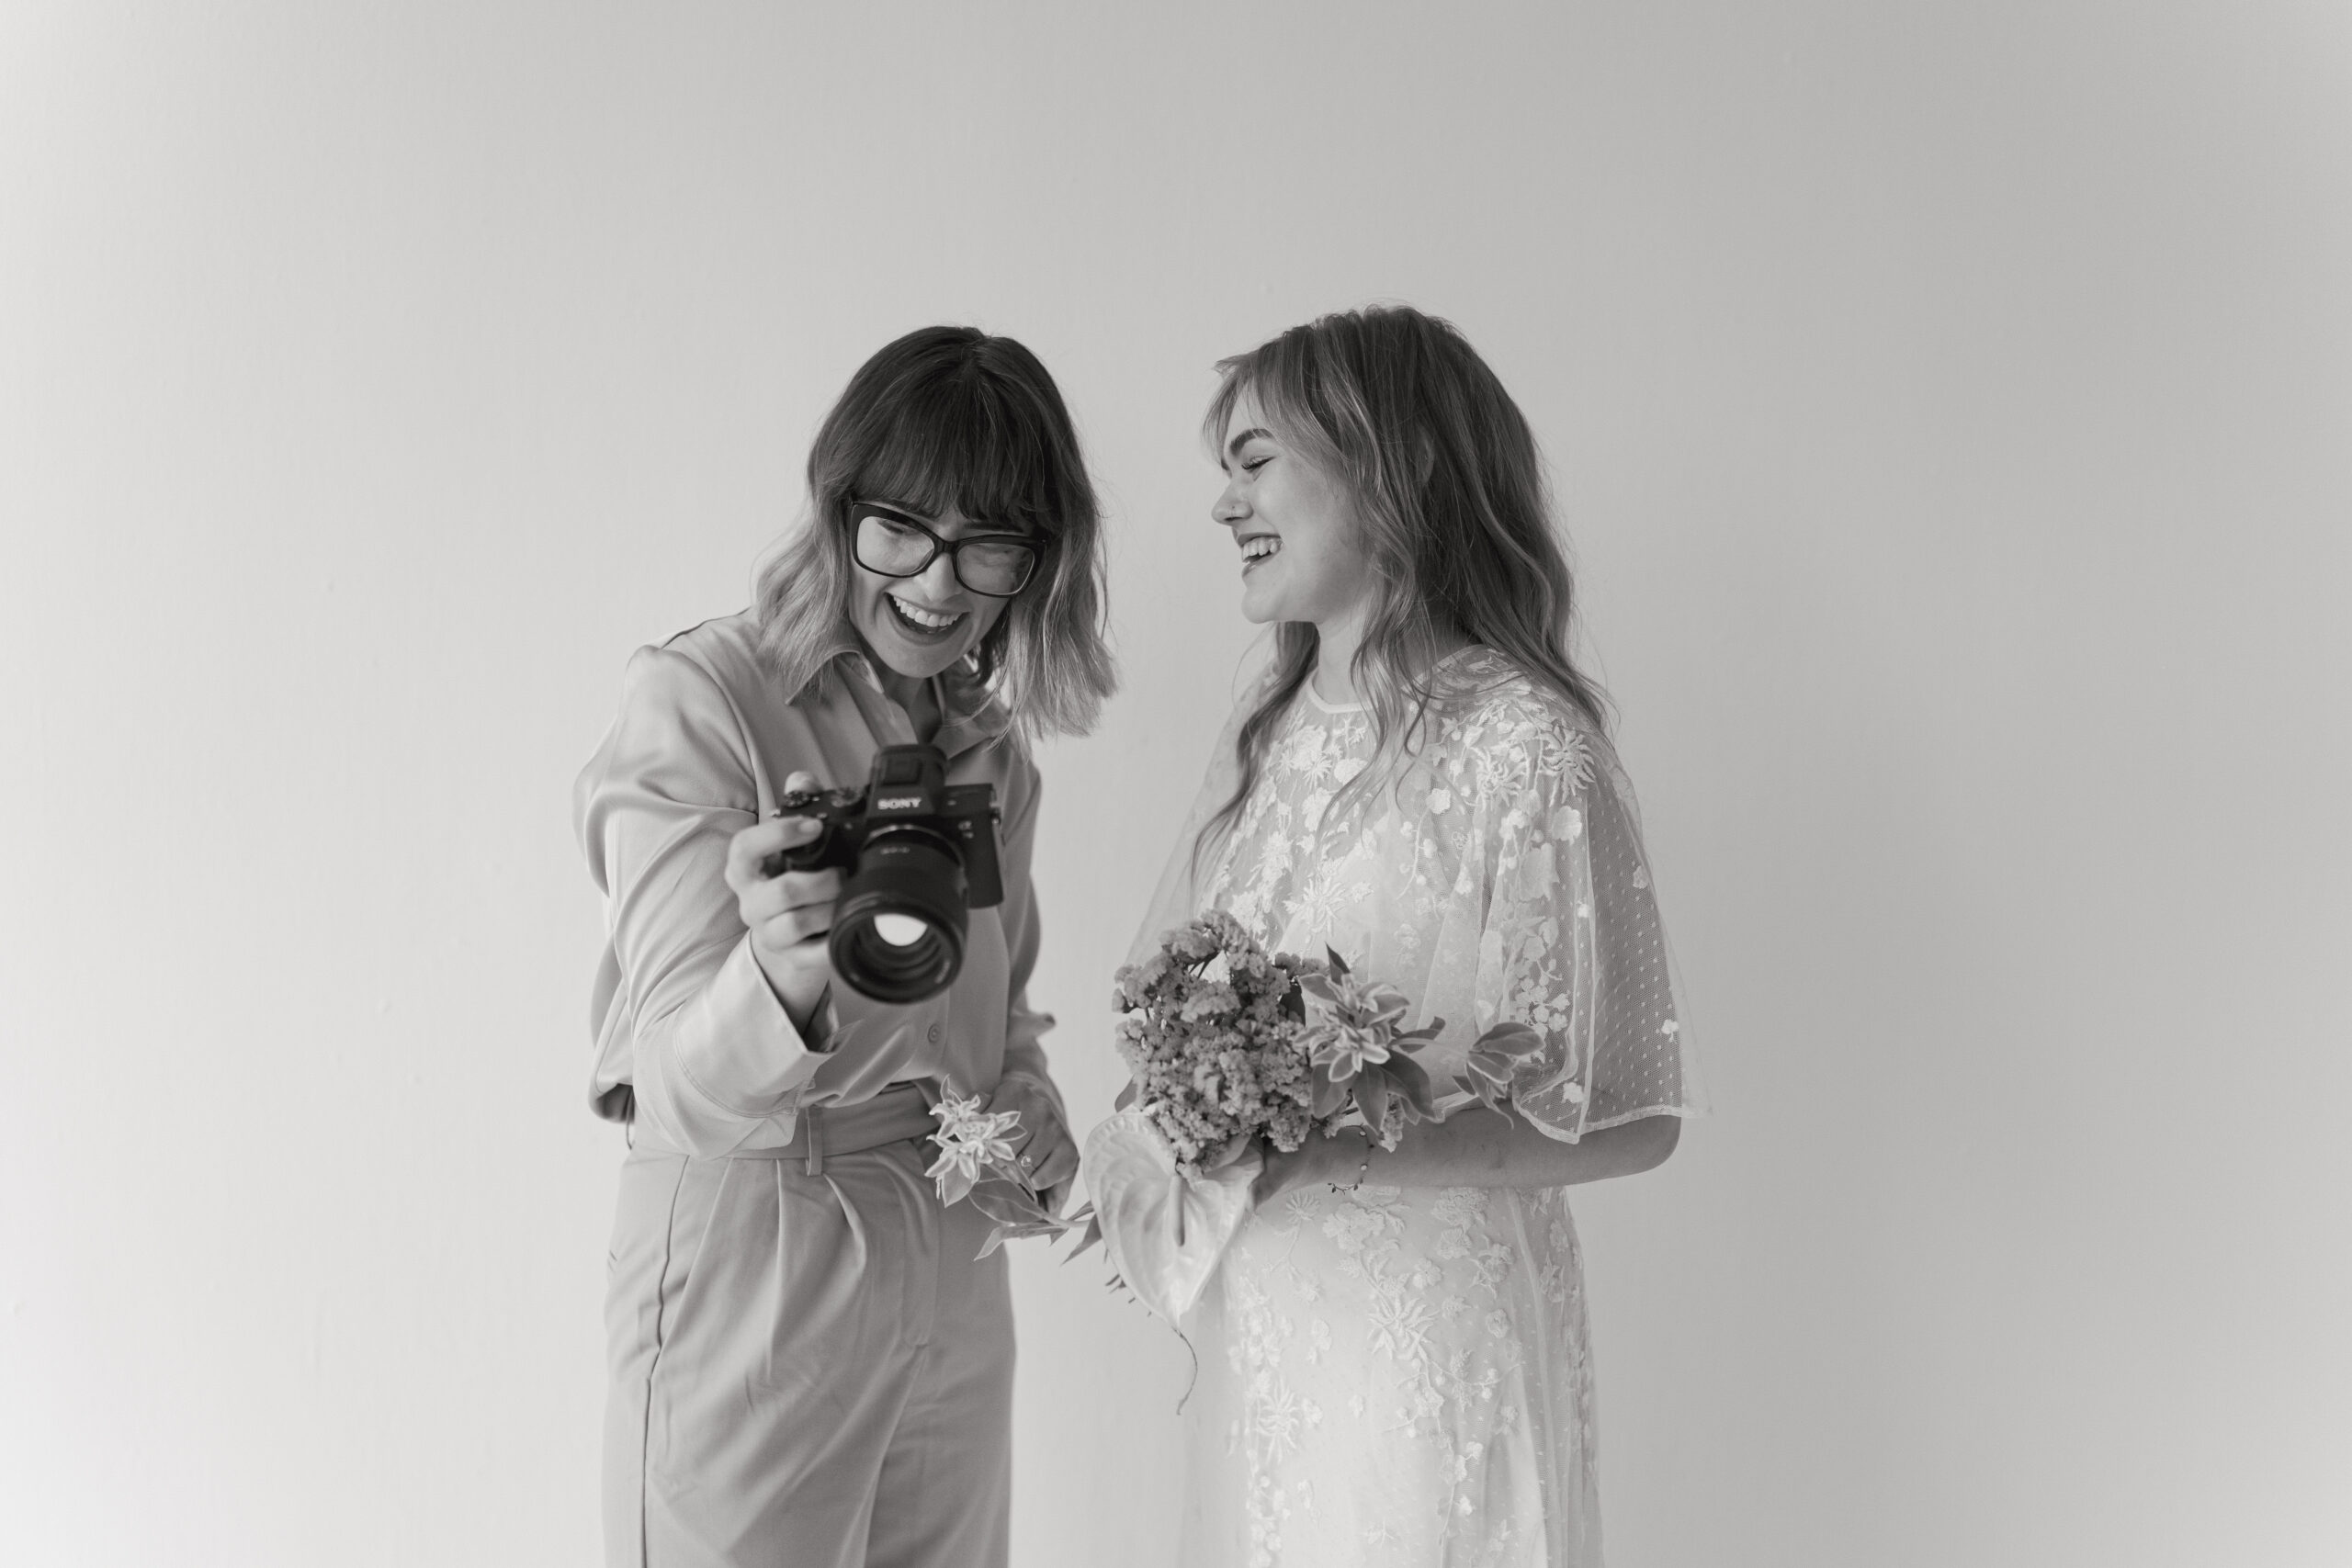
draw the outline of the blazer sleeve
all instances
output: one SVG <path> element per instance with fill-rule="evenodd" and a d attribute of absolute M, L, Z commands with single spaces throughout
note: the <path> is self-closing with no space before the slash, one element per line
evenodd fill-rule
<path fill-rule="evenodd" d="M 628 1031 L 637 1111 L 676 1146 L 700 1156 L 727 1153 L 775 1116 L 789 1116 L 797 1091 L 825 1059 L 794 1027 L 757 964 L 724 873 L 729 839 L 757 820 L 756 785 L 743 727 L 716 680 L 695 660 L 670 649 L 641 649 L 628 665 L 619 716 L 576 786 L 575 818 L 591 872 L 605 894 L 608 931 L 618 978 L 607 1026 Z"/>
<path fill-rule="evenodd" d="M 1012 819 L 1007 823 L 1001 844 L 1001 868 L 1005 896 L 1003 921 L 1008 951 L 1007 1014 L 1003 1061 L 1000 1077 L 1023 1077 L 1043 1091 L 1068 1122 L 1061 1095 L 1051 1076 L 1041 1037 L 1056 1024 L 1052 1015 L 1030 1007 L 1025 992 L 1040 947 L 1040 923 L 1032 873 L 1037 817 L 1042 786 L 1033 765 L 1024 762 L 1026 790 Z"/>

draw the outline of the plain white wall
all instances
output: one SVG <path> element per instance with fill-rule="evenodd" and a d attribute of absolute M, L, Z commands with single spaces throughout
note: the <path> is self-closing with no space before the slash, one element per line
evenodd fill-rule
<path fill-rule="evenodd" d="M 1454 318 L 1514 388 L 1554 458 L 1719 1109 L 1659 1174 L 1581 1194 L 1598 1327 L 1608 1529 L 1621 1564 L 2314 1563 L 2352 1560 L 2352 15 L 2324 4 L 1259 5 L 127 6 L 0 4 L 0 815 L 9 825 L 0 891 L 0 1538 L 28 1563 L 503 1564 L 594 1562 L 602 1252 L 619 1136 L 583 1110 L 585 986 L 601 919 L 568 828 L 568 786 L 609 717 L 629 649 L 744 600 L 752 560 L 794 513 L 808 436 L 858 360 L 913 324 L 965 320 L 1024 338 L 1063 380 L 1110 501 L 1123 693 L 1094 739 L 1051 750 L 1039 872 L 1057 1066 L 1084 1121 L 1114 1090 L 1105 993 L 1247 645 L 1194 428 L 1216 358 L 1320 310 L 1396 297 Z M 1020 1258 L 1019 1563 L 1166 1562 L 1182 1348 L 1032 1247 Z"/>

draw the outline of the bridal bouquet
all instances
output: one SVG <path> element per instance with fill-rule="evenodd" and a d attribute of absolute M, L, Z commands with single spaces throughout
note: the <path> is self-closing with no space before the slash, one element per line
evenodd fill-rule
<path fill-rule="evenodd" d="M 1091 1134 L 1083 1165 L 1095 1212 L 1088 1240 L 1100 1231 L 1122 1280 L 1170 1322 L 1190 1307 L 1243 1216 L 1266 1149 L 1295 1153 L 1309 1136 L 1361 1124 L 1382 1147 L 1394 1149 L 1408 1124 L 1436 1118 L 1435 1089 L 1415 1055 L 1444 1029 L 1443 1019 L 1404 1030 L 1411 1001 L 1394 986 L 1357 976 L 1335 951 L 1320 961 L 1267 953 L 1230 915 L 1212 910 L 1165 935 L 1156 953 L 1116 973 L 1117 1045 L 1130 1070 L 1133 1106 Z M 1512 1064 L 1542 1043 L 1529 1025 L 1506 1021 L 1474 1043 L 1456 1086 L 1498 1110 L 1508 1099 Z"/>

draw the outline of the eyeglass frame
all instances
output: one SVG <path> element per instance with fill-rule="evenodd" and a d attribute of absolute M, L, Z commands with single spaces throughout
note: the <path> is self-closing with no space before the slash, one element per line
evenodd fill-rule
<path fill-rule="evenodd" d="M 888 503 L 852 498 L 843 502 L 853 560 L 863 570 L 899 581 L 921 576 L 944 552 L 951 558 L 951 571 L 957 584 L 967 592 L 993 599 L 1009 600 L 1017 596 L 1035 581 L 1048 542 L 1027 534 L 1001 531 L 966 535 L 952 540 L 943 537 L 922 521 Z M 859 525 L 865 514 L 876 514 L 889 522 L 914 529 L 931 541 L 931 549 L 918 568 L 905 572 L 889 572 L 865 562 L 858 549 Z M 1009 592 L 997 592 L 975 587 L 962 577 L 959 550 L 966 546 L 985 543 L 1018 543 L 1028 551 L 1029 566 L 1019 585 Z"/>

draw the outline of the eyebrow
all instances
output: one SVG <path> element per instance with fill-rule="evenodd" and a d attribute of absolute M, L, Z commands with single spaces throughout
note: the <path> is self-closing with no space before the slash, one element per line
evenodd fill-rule
<path fill-rule="evenodd" d="M 990 519 L 967 519 L 964 532 L 958 538 L 983 536 L 1016 537 L 1035 542 L 1043 531 L 1025 522 L 1008 523 Z M 945 525 L 938 518 L 926 516 L 913 508 L 896 502 L 864 499 L 855 503 L 888 513 L 902 521 L 910 522 L 934 532 Z"/>
<path fill-rule="evenodd" d="M 1261 427 L 1251 427 L 1234 435 L 1226 446 L 1228 457 L 1238 457 L 1242 447 L 1252 439 L 1273 439 L 1272 433 Z"/>

